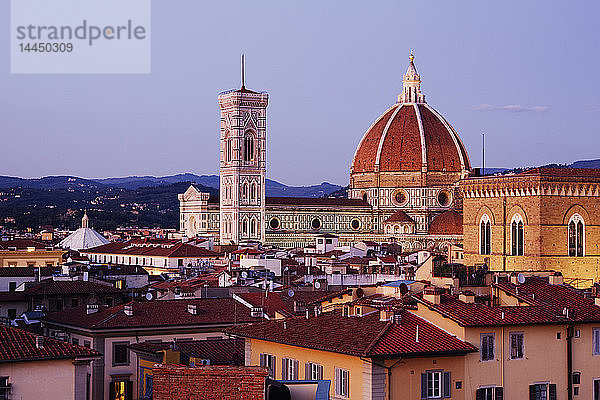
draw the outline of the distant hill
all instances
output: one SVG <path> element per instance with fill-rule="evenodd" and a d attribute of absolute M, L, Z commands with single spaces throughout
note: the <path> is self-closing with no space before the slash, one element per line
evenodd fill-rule
<path fill-rule="evenodd" d="M 86 179 L 69 176 L 52 176 L 36 179 L 28 179 L 4 176 L 0 176 L 0 189 L 18 187 L 36 189 L 68 189 L 88 191 L 97 190 L 104 188 L 117 188 L 129 190 L 136 190 L 140 188 L 170 185 L 183 182 L 189 182 L 219 190 L 219 175 L 198 175 L 186 173 L 160 177 L 148 176 L 134 176 L 118 178 Z M 288 186 L 273 180 L 267 179 L 266 195 L 276 197 L 324 197 L 343 188 L 341 186 L 324 182 L 318 185 L 304 186 Z"/>
<path fill-rule="evenodd" d="M 571 164 L 570 167 L 575 168 L 600 168 L 600 159 L 597 159 L 593 160 L 583 160 L 577 161 Z"/>

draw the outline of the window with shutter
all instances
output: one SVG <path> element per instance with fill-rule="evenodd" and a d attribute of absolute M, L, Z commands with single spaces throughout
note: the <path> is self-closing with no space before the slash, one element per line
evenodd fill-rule
<path fill-rule="evenodd" d="M 494 344 L 495 338 L 494 334 L 481 334 L 481 349 L 480 347 L 481 359 L 483 361 L 489 361 L 494 359 Z"/>
<path fill-rule="evenodd" d="M 441 371 L 429 371 L 421 374 L 421 399 L 436 399 L 444 397 L 450 397 L 450 393 L 451 377 L 449 372 L 444 373 Z"/>
<path fill-rule="evenodd" d="M 338 396 L 349 397 L 349 371 L 341 368 L 335 368 L 335 394 Z"/>
<path fill-rule="evenodd" d="M 503 387 L 495 387 L 494 389 L 495 395 L 495 399 L 493 400 L 503 400 Z"/>
<path fill-rule="evenodd" d="M 594 328 L 593 331 L 593 354 L 596 355 L 600 355 L 600 328 Z"/>
<path fill-rule="evenodd" d="M 534 384 L 529 386 L 529 400 L 556 400 L 556 384 L 549 384 L 544 383 L 540 384 Z"/>
<path fill-rule="evenodd" d="M 449 372 L 444 372 L 443 375 L 443 398 L 447 398 L 451 397 L 451 373 Z"/>
<path fill-rule="evenodd" d="M 510 342 L 511 346 L 510 353 L 510 359 L 522 359 L 524 356 L 523 346 L 524 344 L 524 335 L 522 332 L 514 333 L 510 333 Z"/>
<path fill-rule="evenodd" d="M 323 372 L 323 366 L 319 364 L 308 362 L 305 366 L 305 379 L 308 380 L 322 380 Z"/>
<path fill-rule="evenodd" d="M 261 353 L 259 358 L 260 360 L 260 366 L 266 367 L 270 378 L 275 379 L 275 367 L 276 363 L 275 356 L 271 355 L 272 354 Z"/>

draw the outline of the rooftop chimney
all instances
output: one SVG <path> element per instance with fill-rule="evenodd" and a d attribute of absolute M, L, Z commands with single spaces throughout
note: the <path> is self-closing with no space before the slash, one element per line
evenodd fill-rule
<path fill-rule="evenodd" d="M 553 272 L 555 273 L 549 276 L 549 284 L 554 285 L 562 285 L 564 282 L 564 280 L 561 272 Z"/>
<path fill-rule="evenodd" d="M 197 315 L 197 305 L 193 304 L 188 304 L 188 312 L 193 315 Z"/>
<path fill-rule="evenodd" d="M 434 304 L 440 304 L 441 302 L 441 294 L 444 290 L 434 287 L 429 287 L 425 289 L 424 288 L 423 296 L 423 300 L 427 301 Z"/>
<path fill-rule="evenodd" d="M 86 308 L 86 312 L 87 314 L 91 314 L 95 313 L 99 311 L 99 305 L 97 304 L 87 304 Z"/>
<path fill-rule="evenodd" d="M 459 300 L 465 303 L 475 303 L 475 295 L 473 292 L 469 291 L 463 291 L 459 296 Z"/>
<path fill-rule="evenodd" d="M 35 340 L 36 346 L 36 348 L 41 349 L 44 347 L 44 336 L 36 336 L 36 342 Z"/>
<path fill-rule="evenodd" d="M 600 306 L 600 297 L 595 297 L 595 304 L 596 306 Z"/>
<path fill-rule="evenodd" d="M 380 310 L 380 321 L 388 321 L 394 318 L 394 312 L 392 308 L 390 307 L 385 307 Z"/>
<path fill-rule="evenodd" d="M 124 311 L 125 315 L 129 316 L 133 316 L 133 305 L 131 304 L 126 304 L 124 307 Z"/>

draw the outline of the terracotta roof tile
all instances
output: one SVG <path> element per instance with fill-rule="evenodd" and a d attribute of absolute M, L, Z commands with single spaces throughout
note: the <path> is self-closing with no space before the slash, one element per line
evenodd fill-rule
<path fill-rule="evenodd" d="M 0 326 L 0 362 L 32 361 L 58 359 L 72 359 L 80 357 L 95 357 L 100 356 L 100 353 L 82 346 L 75 345 L 47 337 L 43 337 L 43 344 L 41 348 L 36 347 L 36 341 L 37 335 L 16 328 L 4 326 Z"/>
<path fill-rule="evenodd" d="M 401 312 L 402 322 L 397 324 L 387 321 L 380 321 L 378 312 L 362 316 L 343 317 L 338 311 L 321 314 L 320 316 L 307 319 L 302 317 L 260 323 L 230 328 L 227 332 L 241 336 L 307 348 L 366 357 L 421 356 L 435 354 L 464 354 L 478 349 L 445 332 L 408 311 Z M 417 326 L 419 327 L 419 340 L 415 341 Z"/>
<path fill-rule="evenodd" d="M 45 295 L 65 295 L 88 294 L 116 294 L 121 293 L 126 294 L 123 290 L 118 289 L 111 285 L 107 285 L 86 281 L 56 281 L 48 279 L 50 280 L 45 280 L 33 286 L 26 289 L 23 294 L 28 296 Z"/>
<path fill-rule="evenodd" d="M 421 296 L 415 296 L 415 299 L 428 307 L 453 320 L 462 326 L 534 325 L 539 324 L 562 324 L 576 322 L 600 322 L 600 307 L 596 306 L 593 299 L 584 297 L 581 293 L 566 285 L 550 285 L 545 278 L 527 277 L 525 283 L 518 287 L 519 295 L 516 294 L 516 286 L 508 282 L 501 283 L 495 286 L 521 299 L 525 305 L 517 306 L 494 306 L 481 303 L 467 303 L 460 301 L 457 297 L 446 294 L 441 294 L 441 304 L 434 304 L 423 300 Z M 568 318 L 562 313 L 565 307 L 571 310 Z"/>
<path fill-rule="evenodd" d="M 201 299 L 169 300 L 158 300 L 143 302 L 132 302 L 109 308 L 104 308 L 95 313 L 87 314 L 85 305 L 68 310 L 47 315 L 44 320 L 49 323 L 58 323 L 95 330 L 110 329 L 124 329 L 148 327 L 191 326 L 214 325 L 230 325 L 236 323 L 244 323 L 253 322 L 258 320 L 250 316 L 250 309 L 241 306 L 232 298 L 205 298 Z M 197 306 L 197 314 L 191 314 L 188 310 L 189 304 Z M 123 309 L 130 305 L 133 309 L 133 315 L 126 315 Z"/>

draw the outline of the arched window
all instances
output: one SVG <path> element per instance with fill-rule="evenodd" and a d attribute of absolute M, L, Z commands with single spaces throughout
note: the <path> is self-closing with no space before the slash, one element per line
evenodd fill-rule
<path fill-rule="evenodd" d="M 250 222 L 250 234 L 251 236 L 255 236 L 256 234 L 256 219 L 252 218 Z"/>
<path fill-rule="evenodd" d="M 243 158 L 244 162 L 250 162 L 254 161 L 254 140 L 253 136 L 250 132 L 246 132 L 246 134 L 244 138 L 244 147 Z"/>
<path fill-rule="evenodd" d="M 585 230 L 585 226 L 583 218 L 579 214 L 575 214 L 569 219 L 568 230 L 568 256 L 580 257 L 584 256 L 585 249 L 584 236 Z"/>
<path fill-rule="evenodd" d="M 248 220 L 246 219 L 244 219 L 242 223 L 242 231 L 243 235 L 247 235 L 248 233 Z"/>
<path fill-rule="evenodd" d="M 516 256 L 522 256 L 524 253 L 524 228 L 523 219 L 520 214 L 515 214 L 512 219 L 511 226 L 511 255 Z"/>
<path fill-rule="evenodd" d="M 228 138 L 226 140 L 226 162 L 230 162 L 233 160 L 232 151 L 232 139 Z"/>
<path fill-rule="evenodd" d="M 246 183 L 243 184 L 242 195 L 242 199 L 246 200 L 248 197 L 248 184 Z"/>
<path fill-rule="evenodd" d="M 480 220 L 480 254 L 487 255 L 491 254 L 491 222 L 489 216 L 485 213 Z"/>
<path fill-rule="evenodd" d="M 257 195 L 256 197 L 257 192 L 256 188 L 256 184 L 254 181 L 251 185 L 250 190 L 250 197 L 252 201 L 256 200 Z"/>

